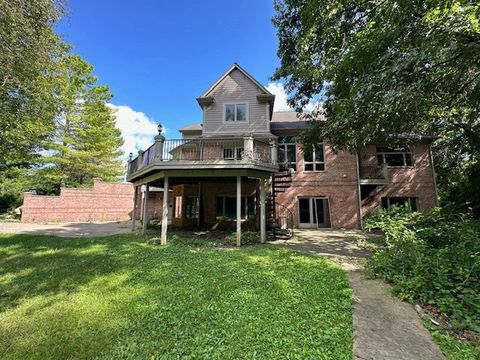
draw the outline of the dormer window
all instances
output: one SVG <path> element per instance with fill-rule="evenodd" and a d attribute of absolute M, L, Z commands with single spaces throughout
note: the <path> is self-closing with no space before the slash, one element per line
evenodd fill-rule
<path fill-rule="evenodd" d="M 247 121 L 248 111 L 248 107 L 246 103 L 239 103 L 237 104 L 225 104 L 225 121 L 228 122 L 243 121 Z"/>

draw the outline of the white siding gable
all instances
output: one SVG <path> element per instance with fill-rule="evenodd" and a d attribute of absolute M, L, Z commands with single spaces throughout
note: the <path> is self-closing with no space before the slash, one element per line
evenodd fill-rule
<path fill-rule="evenodd" d="M 264 93 L 246 76 L 241 71 L 234 69 L 207 95 L 214 98 L 214 104 L 204 107 L 203 132 L 204 135 L 222 135 L 220 134 L 230 135 L 252 133 L 264 133 L 269 132 L 269 118 L 268 103 L 257 101 L 257 95 Z M 225 104 L 231 104 L 234 103 L 244 103 L 248 104 L 247 121 L 225 121 Z"/>

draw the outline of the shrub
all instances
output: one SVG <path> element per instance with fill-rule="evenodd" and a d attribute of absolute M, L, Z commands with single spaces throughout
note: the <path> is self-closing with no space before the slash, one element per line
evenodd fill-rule
<path fill-rule="evenodd" d="M 365 222 L 366 229 L 381 228 L 385 235 L 385 248 L 376 252 L 367 265 L 367 269 L 373 276 L 382 276 L 392 283 L 394 292 L 402 299 L 410 301 L 418 301 L 433 305 L 452 318 L 456 326 L 469 328 L 476 331 L 480 331 L 480 304 L 478 300 L 480 295 L 480 228 L 479 223 L 468 218 L 436 210 L 431 216 L 426 217 L 418 213 L 407 213 L 399 209 L 380 211 Z"/>

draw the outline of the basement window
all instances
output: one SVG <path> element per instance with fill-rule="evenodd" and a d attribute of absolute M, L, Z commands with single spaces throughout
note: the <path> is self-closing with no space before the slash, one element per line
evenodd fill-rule
<path fill-rule="evenodd" d="M 397 147 L 377 147 L 377 155 L 378 165 L 381 166 L 384 164 L 387 164 L 387 166 L 412 166 L 413 164 L 412 158 L 412 154 L 408 146 L 399 146 Z"/>
<path fill-rule="evenodd" d="M 236 220 L 236 196 L 217 196 L 216 218 L 226 220 Z M 241 219 L 246 220 L 255 216 L 255 198 L 251 196 L 241 196 Z"/>
<path fill-rule="evenodd" d="M 381 198 L 382 204 L 382 208 L 387 209 L 393 207 L 391 206 L 403 207 L 408 210 L 413 211 L 417 211 L 417 198 L 413 197 L 383 197 Z"/>
<path fill-rule="evenodd" d="M 200 197 L 197 196 L 193 197 L 186 197 L 186 218 L 191 219 L 197 219 L 199 215 L 199 198 Z"/>

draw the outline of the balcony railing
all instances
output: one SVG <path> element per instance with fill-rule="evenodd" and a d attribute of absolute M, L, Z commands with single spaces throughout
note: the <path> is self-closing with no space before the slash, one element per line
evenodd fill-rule
<path fill-rule="evenodd" d="M 128 175 L 133 174 L 142 169 L 152 164 L 162 164 L 187 161 L 205 163 L 213 163 L 219 161 L 245 163 L 251 163 L 261 165 L 276 165 L 277 144 L 272 142 L 266 142 L 250 137 L 245 138 L 205 139 L 177 139 L 165 140 L 161 138 L 157 139 L 154 144 L 144 151 L 140 151 L 137 157 L 128 162 Z"/>
<path fill-rule="evenodd" d="M 359 169 L 361 182 L 366 183 L 383 183 L 388 182 L 388 170 L 385 164 L 381 166 L 361 165 Z"/>

